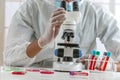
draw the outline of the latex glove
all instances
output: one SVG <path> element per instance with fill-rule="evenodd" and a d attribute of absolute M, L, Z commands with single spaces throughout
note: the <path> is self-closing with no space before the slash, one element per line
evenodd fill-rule
<path fill-rule="evenodd" d="M 38 39 L 38 44 L 40 47 L 41 48 L 49 47 L 50 43 L 54 42 L 55 39 L 59 32 L 60 28 L 62 24 L 66 18 L 65 14 L 66 16 L 66 11 L 62 8 L 59 9 L 55 11 L 54 12 L 51 18 L 50 19 L 49 26 L 47 30 L 46 31 L 43 36 Z"/>

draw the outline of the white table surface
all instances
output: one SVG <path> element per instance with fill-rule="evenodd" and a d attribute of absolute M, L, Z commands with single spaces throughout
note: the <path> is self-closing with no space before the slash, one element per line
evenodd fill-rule
<path fill-rule="evenodd" d="M 54 74 L 40 74 L 40 72 L 28 72 L 24 75 L 13 75 L 9 72 L 0 72 L 0 80 L 120 80 L 120 73 L 114 72 L 93 72 L 89 73 L 89 76 L 85 77 L 87 76 L 72 76 L 68 74 L 70 73 L 62 72 L 54 72 Z"/>

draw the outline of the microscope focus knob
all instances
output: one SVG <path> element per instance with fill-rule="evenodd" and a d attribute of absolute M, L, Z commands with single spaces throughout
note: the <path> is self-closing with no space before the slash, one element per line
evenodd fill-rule
<path fill-rule="evenodd" d="M 78 58 L 82 57 L 82 51 L 78 49 L 74 49 L 73 52 L 73 58 Z"/>
<path fill-rule="evenodd" d="M 62 48 L 58 48 L 60 49 L 56 49 L 54 55 L 55 53 L 55 56 L 59 57 L 63 57 L 64 55 L 64 49 Z"/>

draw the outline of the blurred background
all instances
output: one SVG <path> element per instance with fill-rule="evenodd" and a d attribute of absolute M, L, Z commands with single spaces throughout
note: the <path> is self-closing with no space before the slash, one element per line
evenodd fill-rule
<path fill-rule="evenodd" d="M 4 48 L 4 43 L 6 39 L 6 37 L 9 27 L 12 17 L 17 9 L 21 6 L 19 5 L 22 5 L 24 1 L 27 1 L 25 0 L 0 0 L 0 67 L 3 63 L 3 59 L 2 61 L 3 57 L 2 59 L 3 54 L 2 56 Z M 120 22 L 120 0 L 90 0 L 93 1 L 95 3 L 100 5 L 111 11 L 115 16 L 118 21 Z M 97 39 L 98 49 L 103 50 L 105 49 L 103 44 L 100 44 L 102 43 L 98 40 L 100 39 Z"/>

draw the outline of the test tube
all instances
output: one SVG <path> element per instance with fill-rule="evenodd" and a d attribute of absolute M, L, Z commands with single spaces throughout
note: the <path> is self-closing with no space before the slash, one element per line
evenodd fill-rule
<path fill-rule="evenodd" d="M 89 70 L 94 70 L 93 64 L 95 60 L 95 57 L 96 51 L 94 50 L 93 49 L 90 61 Z"/>
<path fill-rule="evenodd" d="M 111 52 L 108 52 L 104 55 L 107 57 L 105 57 L 103 65 L 101 66 L 101 70 L 104 71 L 105 71 L 106 68 L 110 57 L 111 56 Z"/>
<path fill-rule="evenodd" d="M 100 61 L 100 65 L 98 67 L 99 72 L 101 70 L 101 66 L 102 66 L 106 56 L 105 56 L 107 52 L 104 52 L 102 60 Z"/>
<path fill-rule="evenodd" d="M 96 67 L 96 62 L 100 54 L 100 51 L 97 51 L 95 55 L 95 60 L 93 64 L 93 71 Z"/>

